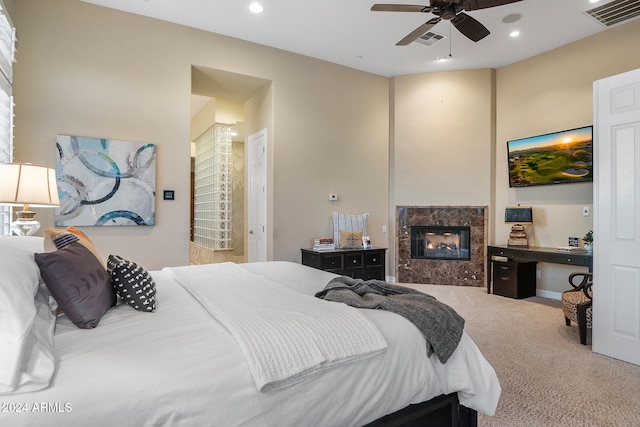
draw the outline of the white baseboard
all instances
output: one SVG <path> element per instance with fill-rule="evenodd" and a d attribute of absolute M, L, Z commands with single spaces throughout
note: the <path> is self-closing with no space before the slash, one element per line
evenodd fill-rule
<path fill-rule="evenodd" d="M 552 299 L 556 300 L 560 300 L 561 298 L 562 293 L 561 292 L 557 292 L 539 289 L 537 289 L 536 292 L 536 296 Z"/>

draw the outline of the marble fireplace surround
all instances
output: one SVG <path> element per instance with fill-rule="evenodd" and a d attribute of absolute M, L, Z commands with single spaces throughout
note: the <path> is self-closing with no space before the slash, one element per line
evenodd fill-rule
<path fill-rule="evenodd" d="M 485 286 L 486 243 L 488 226 L 487 221 L 487 206 L 396 206 L 396 213 L 396 281 L 400 283 L 409 283 L 472 286 Z M 470 260 L 411 259 L 411 226 L 469 226 L 471 230 L 470 235 L 471 242 L 470 255 Z"/>

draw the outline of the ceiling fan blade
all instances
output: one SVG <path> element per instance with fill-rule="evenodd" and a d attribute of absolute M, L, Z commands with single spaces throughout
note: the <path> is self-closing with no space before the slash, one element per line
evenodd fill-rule
<path fill-rule="evenodd" d="M 422 13 L 430 12 L 431 8 L 429 6 L 411 5 L 389 4 L 375 4 L 371 7 L 371 11 L 401 12 L 424 12 Z"/>
<path fill-rule="evenodd" d="M 404 46 L 409 44 L 425 33 L 429 30 L 441 20 L 438 16 L 428 21 L 417 28 L 396 44 L 398 46 Z"/>
<path fill-rule="evenodd" d="M 450 22 L 464 35 L 468 38 L 475 42 L 479 41 L 490 34 L 489 30 L 483 25 L 478 21 L 470 16 L 462 12 L 455 16 Z"/>
<path fill-rule="evenodd" d="M 488 8 L 495 7 L 512 3 L 518 2 L 523 0 L 464 0 L 462 9 L 467 10 L 465 11 L 470 11 Z"/>

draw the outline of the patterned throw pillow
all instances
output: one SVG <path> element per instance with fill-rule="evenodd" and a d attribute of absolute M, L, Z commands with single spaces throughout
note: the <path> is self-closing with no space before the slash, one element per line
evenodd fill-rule
<path fill-rule="evenodd" d="M 362 234 L 363 234 L 362 230 L 354 231 L 348 231 L 340 230 L 340 239 L 339 248 L 344 249 L 363 249 Z"/>
<path fill-rule="evenodd" d="M 51 252 L 62 249 L 71 243 L 77 241 L 91 251 L 104 267 L 105 266 L 103 258 L 93 243 L 84 233 L 74 226 L 70 226 L 65 229 L 48 228 L 44 230 L 44 248 L 45 252 Z"/>
<path fill-rule="evenodd" d="M 134 262 L 125 259 L 117 255 L 110 255 L 107 262 L 107 269 L 109 273 L 113 287 L 122 300 L 137 310 L 145 312 L 154 312 L 156 308 L 156 288 L 154 280 L 146 270 Z"/>

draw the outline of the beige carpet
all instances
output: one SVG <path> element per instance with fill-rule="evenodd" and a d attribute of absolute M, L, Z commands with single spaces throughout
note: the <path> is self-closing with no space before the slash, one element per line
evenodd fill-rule
<path fill-rule="evenodd" d="M 491 417 L 479 413 L 478 426 L 545 426 L 640 426 L 640 367 L 592 352 L 590 330 L 586 347 L 579 343 L 577 326 L 566 327 L 559 301 L 536 297 L 520 300 L 487 294 L 484 288 L 426 285 L 407 285 L 427 292 L 456 309 L 466 320 L 465 328 L 496 371 L 502 387 L 502 394 L 495 416 Z"/>

